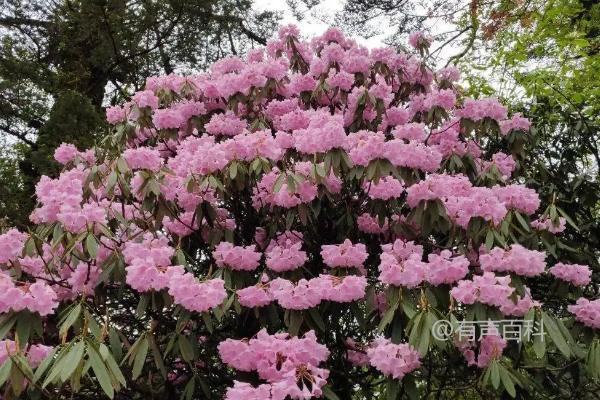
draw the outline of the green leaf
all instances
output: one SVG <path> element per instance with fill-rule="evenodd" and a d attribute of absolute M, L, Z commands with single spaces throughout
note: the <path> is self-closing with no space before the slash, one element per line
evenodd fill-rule
<path fill-rule="evenodd" d="M 518 211 L 515 211 L 514 214 L 518 221 L 524 229 L 528 232 L 530 231 L 530 228 L 528 224 L 523 217 Z"/>
<path fill-rule="evenodd" d="M 92 233 L 89 233 L 86 238 L 86 249 L 91 257 L 94 258 L 96 257 L 98 248 L 98 243 L 95 237 Z"/>
<path fill-rule="evenodd" d="M 43 375 L 54 360 L 54 357 L 57 352 L 59 348 L 57 347 L 50 352 L 38 366 L 35 371 L 35 373 L 33 379 L 33 383 L 37 382 Z M 0 385 L 2 384 L 0 381 Z"/>
<path fill-rule="evenodd" d="M 12 360 L 9 357 L 0 367 L 0 386 L 3 386 L 5 383 L 9 378 L 13 364 Z"/>
<path fill-rule="evenodd" d="M 134 380 L 138 378 L 141 373 L 145 363 L 148 351 L 149 345 L 145 335 L 140 343 L 135 355 L 132 372 L 132 377 Z"/>
<path fill-rule="evenodd" d="M 97 379 L 101 387 L 107 396 L 112 399 L 114 396 L 114 388 L 112 385 L 110 377 L 106 366 L 99 353 L 95 350 L 93 346 L 87 346 L 87 352 L 92 368 Z"/>
<path fill-rule="evenodd" d="M 575 230 L 579 231 L 579 229 L 577 225 L 576 224 L 566 212 L 559 207 L 555 207 L 558 211 L 565 219 Z"/>
<path fill-rule="evenodd" d="M 115 359 L 109 349 L 104 343 L 100 343 L 99 348 L 99 352 L 101 356 L 108 368 L 110 373 L 124 386 L 126 386 L 126 380 L 121 371 Z"/>
<path fill-rule="evenodd" d="M 399 398 L 400 390 L 400 386 L 398 381 L 394 379 L 390 378 L 388 378 L 386 382 L 386 400 L 396 400 Z"/>
<path fill-rule="evenodd" d="M 192 362 L 194 359 L 194 349 L 189 341 L 185 336 L 181 335 L 179 335 L 178 341 L 179 349 L 183 359 L 188 362 Z"/>
<path fill-rule="evenodd" d="M 0 339 L 3 339 L 13 327 L 17 320 L 17 318 L 18 314 L 14 313 L 10 313 L 3 316 L 1 321 L 0 324 Z"/>
<path fill-rule="evenodd" d="M 514 384 L 512 379 L 507 369 L 501 367 L 500 371 L 500 375 L 502 383 L 504 387 L 511 397 L 515 398 L 516 396 L 516 392 Z"/>
<path fill-rule="evenodd" d="M 544 327 L 548 334 L 551 339 L 558 349 L 565 357 L 570 358 L 571 354 L 571 351 L 569 346 L 559 329 L 556 322 L 553 317 L 548 314 L 544 312 L 542 315 Z"/>
<path fill-rule="evenodd" d="M 394 317 L 395 311 L 397 310 L 398 306 L 398 301 L 396 301 L 387 309 L 378 326 L 377 331 L 381 332 L 391 323 Z"/>
<path fill-rule="evenodd" d="M 488 250 L 491 250 L 493 246 L 494 242 L 494 233 L 492 229 L 489 229 L 487 232 L 485 241 L 485 245 Z"/>
<path fill-rule="evenodd" d="M 117 361 L 121 359 L 123 355 L 122 350 L 122 344 L 118 335 L 115 329 L 112 327 L 109 331 L 109 341 L 112 353 Z"/>
<path fill-rule="evenodd" d="M 326 328 L 325 323 L 322 318 L 319 312 L 316 308 L 310 308 L 308 312 L 311 319 L 317 326 L 322 332 L 326 332 Z"/>
<path fill-rule="evenodd" d="M 79 365 L 83 357 L 85 346 L 83 339 L 79 341 L 73 345 L 65 356 L 64 366 L 62 368 L 60 375 L 61 381 L 67 381 L 71 376 Z"/>
<path fill-rule="evenodd" d="M 65 336 L 69 329 L 75 322 L 79 317 L 81 313 L 82 309 L 82 308 L 81 304 L 77 304 L 77 305 L 73 307 L 67 316 L 61 324 L 59 331 L 59 335 L 62 337 Z"/>
<path fill-rule="evenodd" d="M 495 389 L 498 389 L 500 384 L 500 368 L 497 361 L 493 361 L 490 366 L 490 370 L 491 380 L 492 384 Z"/>
<path fill-rule="evenodd" d="M 326 385 L 322 387 L 322 392 L 325 398 L 329 400 L 340 400 L 340 399 L 332 390 L 329 386 L 330 385 Z"/>
<path fill-rule="evenodd" d="M 297 336 L 299 332 L 303 322 L 303 315 L 301 311 L 291 310 L 290 313 L 290 323 L 288 328 L 288 332 L 293 336 Z"/>

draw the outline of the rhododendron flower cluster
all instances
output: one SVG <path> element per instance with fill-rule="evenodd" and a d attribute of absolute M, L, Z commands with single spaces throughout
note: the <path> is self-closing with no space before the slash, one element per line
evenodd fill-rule
<path fill-rule="evenodd" d="M 302 251 L 302 234 L 297 232 L 285 232 L 279 236 L 276 241 L 272 241 L 265 251 L 266 259 L 265 265 L 270 269 L 277 272 L 281 272 L 294 270 L 302 266 L 308 260 L 306 252 Z"/>
<path fill-rule="evenodd" d="M 11 277 L 0 271 L 0 313 L 6 313 L 10 311 L 19 311 L 27 309 L 32 312 L 36 312 L 43 316 L 52 314 L 58 305 L 57 296 L 56 292 L 48 285 L 42 281 L 38 281 L 32 284 L 28 283 L 14 282 Z"/>
<path fill-rule="evenodd" d="M 547 271 L 551 274 L 557 278 L 566 282 L 568 282 L 576 286 L 584 286 L 588 285 L 591 281 L 591 275 L 592 273 L 590 269 L 587 265 L 573 264 L 557 263 Z"/>
<path fill-rule="evenodd" d="M 257 333 L 256 337 L 246 341 L 227 339 L 219 344 L 218 348 L 221 359 L 230 366 L 241 371 L 256 371 L 261 379 L 267 381 L 269 385 L 261 385 L 257 388 L 237 382 L 234 383 L 234 387 L 227 392 L 226 399 L 259 398 L 259 394 L 265 396 L 260 399 L 284 399 L 288 396 L 293 399 L 308 399 L 322 396 L 322 390 L 330 371 L 317 367 L 328 358 L 329 352 L 326 347 L 318 343 L 313 331 L 307 332 L 302 338 L 296 337 L 290 337 L 286 334 L 269 335 L 264 329 Z M 237 397 L 239 394 L 247 397 Z"/>
<path fill-rule="evenodd" d="M 576 304 L 568 306 L 568 310 L 575 315 L 576 319 L 582 323 L 586 326 L 596 329 L 600 329 L 600 299 L 598 299 L 591 301 L 585 298 L 579 298 L 576 303 Z"/>
<path fill-rule="evenodd" d="M 15 259 L 22 252 L 23 246 L 25 242 L 28 237 L 25 233 L 20 232 L 16 229 L 13 228 L 4 233 L 0 235 L 0 264 L 6 264 L 10 261 Z"/>
<path fill-rule="evenodd" d="M 423 247 L 412 242 L 406 242 L 398 239 L 392 244 L 382 245 L 381 262 L 379 266 L 380 274 L 379 278 L 383 283 L 411 288 L 418 286 L 425 281 L 434 286 L 453 283 L 465 277 L 470 263 L 465 256 L 453 256 L 451 251 L 444 250 L 439 254 L 428 254 L 428 262 L 422 262 Z"/>
<path fill-rule="evenodd" d="M 403 343 L 399 344 L 395 344 L 388 340 L 383 338 L 377 338 L 367 351 L 370 362 L 377 370 L 381 371 L 384 375 L 391 376 L 396 379 L 402 379 L 408 373 L 420 367 L 419 353 L 409 345 Z"/>
<path fill-rule="evenodd" d="M 550 232 L 555 234 L 563 232 L 566 228 L 566 220 L 564 217 L 560 217 L 556 225 L 551 219 L 547 218 L 540 218 L 531 222 L 531 226 L 535 229 L 540 230 L 546 230 Z"/>
<path fill-rule="evenodd" d="M 544 252 L 533 250 L 529 250 L 518 244 L 513 244 L 508 251 L 498 247 L 494 248 L 487 254 L 480 254 L 479 261 L 483 271 L 494 272 L 510 272 L 524 276 L 535 276 L 543 273 L 546 267 L 545 260 L 546 256 Z"/>
<path fill-rule="evenodd" d="M 213 256 L 217 265 L 222 266 L 226 266 L 234 270 L 249 271 L 256 269 L 262 256 L 260 252 L 255 251 L 254 247 L 235 246 L 227 242 L 223 242 L 216 246 Z"/>
<path fill-rule="evenodd" d="M 502 356 L 502 354 L 507 345 L 507 341 L 500 336 L 498 331 L 494 326 L 490 331 L 483 335 L 479 341 L 479 347 L 477 355 L 473 349 L 473 343 L 468 341 L 458 342 L 457 346 L 467 361 L 468 365 L 474 365 L 480 368 L 486 368 L 493 360 L 499 360 Z"/>
<path fill-rule="evenodd" d="M 325 300 L 343 303 L 350 302 L 361 299 L 365 296 L 365 290 L 368 282 L 364 276 L 356 276 L 350 275 L 343 277 L 339 277 L 326 274 L 322 274 L 317 277 L 308 280 L 302 279 L 296 283 L 280 278 L 278 278 L 270 282 L 268 290 L 283 309 L 302 310 L 315 307 L 320 303 Z"/>
<path fill-rule="evenodd" d="M 346 240 L 341 245 L 322 245 L 321 256 L 325 264 L 331 268 L 340 267 L 354 267 L 358 268 L 362 267 L 368 256 L 365 245 L 360 243 L 354 245 L 350 240 Z"/>
<path fill-rule="evenodd" d="M 523 341 L 517 345 L 496 335 L 484 335 L 480 342 L 456 343 L 466 361 L 452 370 L 452 381 L 477 382 L 477 388 L 490 397 L 503 397 L 515 384 L 523 397 L 553 397 L 553 393 L 529 393 L 525 383 L 544 375 L 549 379 L 573 362 L 582 383 L 586 373 L 599 379 L 600 346 L 592 331 L 599 328 L 600 300 L 591 300 L 598 283 L 594 267 L 560 262 L 564 254 L 577 261 L 575 223 L 549 199 L 560 200 L 539 182 L 541 197 L 527 178 L 530 121 L 520 115 L 509 116 L 506 106 L 494 98 L 466 99 L 455 65 L 434 71 L 427 56 L 432 38 L 423 33 L 412 33 L 408 52 L 389 47 L 367 49 L 334 28 L 311 40 L 302 40 L 296 27 L 286 26 L 263 48 L 219 60 L 203 72 L 187 76 L 170 75 L 150 77 L 128 102 L 106 109 L 107 121 L 114 126 L 96 149 L 82 150 L 64 143 L 54 153 L 63 170 L 55 177 L 42 177 L 36 185 L 36 205 L 28 232 L 5 228 L 0 235 L 0 325 L 4 347 L 35 368 L 53 346 L 56 350 L 33 384 L 8 362 L 0 343 L 0 365 L 8 398 L 78 398 L 77 390 L 138 399 L 141 380 L 151 383 L 153 398 L 206 397 L 231 399 L 392 398 L 403 388 L 423 398 L 442 392 L 448 360 L 455 360 L 456 348 L 432 337 L 434 323 L 445 317 L 460 321 L 547 318 L 546 347 Z M 501 383 L 488 377 L 502 364 Z M 465 389 L 468 398 L 478 394 Z"/>
<path fill-rule="evenodd" d="M 40 344 L 31 345 L 24 349 L 17 349 L 17 343 L 9 339 L 0 340 L 0 365 L 4 363 L 10 356 L 15 356 L 19 350 L 26 357 L 29 364 L 32 368 L 36 368 L 48 354 L 52 351 L 53 347 Z"/>

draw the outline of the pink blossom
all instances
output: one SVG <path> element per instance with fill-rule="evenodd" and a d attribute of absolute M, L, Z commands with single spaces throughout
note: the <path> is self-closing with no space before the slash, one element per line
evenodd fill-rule
<path fill-rule="evenodd" d="M 244 288 L 236 291 L 238 298 L 241 305 L 249 308 L 260 307 L 270 304 L 274 299 L 273 295 L 271 293 L 268 289 L 268 286 L 261 284 L 257 284 L 257 285 Z"/>
<path fill-rule="evenodd" d="M 355 276 L 351 275 L 344 277 L 338 277 L 321 273 L 318 278 L 311 280 L 322 292 L 322 299 L 325 300 L 344 303 L 358 300 L 364 298 L 367 281 L 364 276 Z"/>
<path fill-rule="evenodd" d="M 123 154 L 123 157 L 131 169 L 146 169 L 155 172 L 159 170 L 162 164 L 162 160 L 158 150 L 146 147 L 141 147 L 133 149 L 126 149 Z"/>
<path fill-rule="evenodd" d="M 72 161 L 80 154 L 76 147 L 73 144 L 63 143 L 54 151 L 54 157 L 56 161 L 63 165 L 65 165 Z"/>
<path fill-rule="evenodd" d="M 453 256 L 451 251 L 447 250 L 443 250 L 439 255 L 435 254 L 428 254 L 428 263 L 426 267 L 426 280 L 430 283 L 435 286 L 443 284 L 450 284 L 464 278 L 468 272 L 469 262 L 466 257 L 461 255 L 457 256 Z"/>
<path fill-rule="evenodd" d="M 512 272 L 518 275 L 527 276 L 535 276 L 544 272 L 546 265 L 545 261 L 546 255 L 543 251 L 529 250 L 518 244 L 513 244 L 508 251 L 498 247 L 493 248 L 488 254 L 480 254 L 479 260 L 482 271 L 497 272 Z"/>
<path fill-rule="evenodd" d="M 185 122 L 181 114 L 178 110 L 174 109 L 157 109 L 154 113 L 152 119 L 154 126 L 158 129 L 177 129 L 181 127 Z"/>
<path fill-rule="evenodd" d="M 531 225 L 534 229 L 539 230 L 546 230 L 550 232 L 555 234 L 563 232 L 566 228 L 566 218 L 560 216 L 556 225 L 550 218 L 546 217 L 541 217 L 536 220 L 531 221 Z"/>
<path fill-rule="evenodd" d="M 594 329 L 600 329 L 600 298 L 593 301 L 591 301 L 583 297 L 578 299 L 574 305 L 569 305 L 568 308 L 569 312 L 573 313 L 578 321 L 587 326 Z"/>
<path fill-rule="evenodd" d="M 520 184 L 513 184 L 505 186 L 495 186 L 491 188 L 501 202 L 505 204 L 507 208 L 515 209 L 529 215 L 533 214 L 539 207 L 540 203 L 539 195 L 535 191 Z"/>
<path fill-rule="evenodd" d="M 228 242 L 222 242 L 218 244 L 213 252 L 213 256 L 217 265 L 223 267 L 228 267 L 233 270 L 244 271 L 251 271 L 257 268 L 260 262 L 262 256 L 261 252 L 257 252 L 254 246 L 235 246 Z"/>
<path fill-rule="evenodd" d="M 386 217 L 383 222 L 383 226 L 381 226 L 377 217 L 374 217 L 367 213 L 363 213 L 357 217 L 357 223 L 358 229 L 362 232 L 372 234 L 380 234 L 385 233 L 388 229 L 388 222 Z"/>
<path fill-rule="evenodd" d="M 459 350 L 463 353 L 468 365 L 474 365 L 480 368 L 486 368 L 493 360 L 499 360 L 502 356 L 502 351 L 506 348 L 507 344 L 506 340 L 499 335 L 496 328 L 492 327 L 490 333 L 482 336 L 479 345 L 478 357 L 475 357 L 475 353 L 472 348 L 474 343 L 468 342 L 458 344 Z"/>
<path fill-rule="evenodd" d="M 417 49 L 422 48 L 428 48 L 431 44 L 433 40 L 432 37 L 420 31 L 415 31 L 410 34 L 408 40 L 410 45 L 415 48 Z"/>
<path fill-rule="evenodd" d="M 400 380 L 407 374 L 420 367 L 419 353 L 411 346 L 405 343 L 395 344 L 389 340 L 384 338 L 376 338 L 367 351 L 370 362 L 370 364 L 385 375 Z"/>
<path fill-rule="evenodd" d="M 7 264 L 9 261 L 14 260 L 21 254 L 24 244 L 28 237 L 28 235 L 19 231 L 13 228 L 0 235 L 0 264 Z"/>
<path fill-rule="evenodd" d="M 395 178 L 391 176 L 385 176 L 376 183 L 370 182 L 364 182 L 363 186 L 363 190 L 368 193 L 369 197 L 372 199 L 376 199 L 387 200 L 400 197 L 404 190 L 404 188 L 401 182 Z"/>
<path fill-rule="evenodd" d="M 184 273 L 182 267 L 171 267 L 179 269 L 179 273 L 174 273 L 169 283 L 169 294 L 173 297 L 173 301 L 190 311 L 200 312 L 205 312 L 220 305 L 227 296 L 224 286 L 224 281 L 220 279 L 211 279 L 201 282 L 196 279 L 191 273 Z"/>
<path fill-rule="evenodd" d="M 591 281 L 591 275 L 592 273 L 589 267 L 586 265 L 557 263 L 547 271 L 552 275 L 559 279 L 572 284 L 575 286 L 584 286 L 588 285 Z"/>
<path fill-rule="evenodd" d="M 404 139 L 410 141 L 416 141 L 421 142 L 425 140 L 426 136 L 425 125 L 421 123 L 409 123 L 407 124 L 399 125 L 395 127 L 392 131 L 392 135 L 397 139 Z"/>
<path fill-rule="evenodd" d="M 243 120 L 236 116 L 233 112 L 230 111 L 224 114 L 214 114 L 208 123 L 204 127 L 207 133 L 214 135 L 218 135 L 233 136 L 241 134 L 246 129 L 247 125 L 246 121 Z"/>
<path fill-rule="evenodd" d="M 146 90 L 140 91 L 135 93 L 132 97 L 133 100 L 139 108 L 148 107 L 153 110 L 157 109 L 159 106 L 159 100 L 152 90 Z"/>
<path fill-rule="evenodd" d="M 293 132 L 295 147 L 299 152 L 308 154 L 323 153 L 335 148 L 341 148 L 346 140 L 346 134 L 343 128 L 341 116 L 332 116 L 328 113 L 322 112 L 315 112 L 311 114 L 309 124 L 306 129 L 298 129 Z"/>
<path fill-rule="evenodd" d="M 277 244 L 270 246 L 265 253 L 266 257 L 266 266 L 270 269 L 277 272 L 281 272 L 294 270 L 302 266 L 308 259 L 306 252 L 301 250 L 302 244 L 301 240 L 294 240 L 293 234 L 282 234 L 277 241 Z"/>
<path fill-rule="evenodd" d="M 314 279 L 310 280 L 302 279 L 295 283 L 281 278 L 278 278 L 270 282 L 269 288 L 270 292 L 281 307 L 292 310 L 302 310 L 312 308 L 316 306 L 323 300 L 322 293 L 319 286 L 320 282 Z"/>
<path fill-rule="evenodd" d="M 520 113 L 515 113 L 511 119 L 507 119 L 500 122 L 501 134 L 505 135 L 512 131 L 522 131 L 526 132 L 530 130 L 531 123 L 528 119 L 523 117 Z"/>
<path fill-rule="evenodd" d="M 108 123 L 114 125 L 125 121 L 126 119 L 126 114 L 125 109 L 119 106 L 113 106 L 111 107 L 106 108 L 106 118 Z"/>
<path fill-rule="evenodd" d="M 494 98 L 487 98 L 483 99 L 466 99 L 464 102 L 463 107 L 455 112 L 460 117 L 469 119 L 473 121 L 479 121 L 485 118 L 489 118 L 498 121 L 502 121 L 506 119 L 507 115 L 507 109 Z"/>
<path fill-rule="evenodd" d="M 492 272 L 484 272 L 484 274 L 474 276 L 472 280 L 462 280 L 457 283 L 457 286 L 451 289 L 451 296 L 464 304 L 472 304 L 476 302 L 493 306 L 499 307 L 506 304 L 508 297 L 514 292 L 514 288 L 510 286 L 510 276 L 498 277 Z"/>
<path fill-rule="evenodd" d="M 321 246 L 321 255 L 325 264 L 331 268 L 340 267 L 354 267 L 358 268 L 362 267 L 368 256 L 365 245 L 361 243 L 354 245 L 350 240 L 346 239 L 341 245 L 325 245 Z"/>

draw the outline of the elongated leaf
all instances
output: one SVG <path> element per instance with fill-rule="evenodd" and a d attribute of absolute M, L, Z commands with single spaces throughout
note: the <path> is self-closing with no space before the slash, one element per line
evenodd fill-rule
<path fill-rule="evenodd" d="M 180 352 L 182 356 L 185 361 L 189 362 L 193 361 L 195 352 L 194 353 L 194 349 L 189 341 L 185 336 L 181 335 L 179 335 L 178 342 Z"/>
<path fill-rule="evenodd" d="M 511 397 L 515 398 L 516 396 L 516 392 L 514 384 L 512 379 L 507 369 L 501 367 L 500 371 L 500 375 L 502 383 L 504 387 Z"/>
<path fill-rule="evenodd" d="M 82 360 L 85 348 L 85 344 L 83 340 L 80 340 L 72 346 L 69 350 L 65 357 L 64 365 L 61 371 L 60 376 L 62 381 L 65 381 L 69 379 Z"/>
<path fill-rule="evenodd" d="M 82 309 L 82 308 L 81 304 L 77 304 L 69 313 L 65 319 L 62 323 L 60 327 L 59 333 L 61 337 L 65 335 L 68 331 L 69 329 L 75 322 L 79 317 L 81 313 Z"/>
<path fill-rule="evenodd" d="M 91 346 L 87 346 L 87 354 L 88 354 L 92 369 L 102 389 L 108 397 L 112 399 L 114 396 L 114 388 L 112 385 L 110 377 L 106 366 L 99 353 Z"/>
<path fill-rule="evenodd" d="M 340 400 L 340 399 L 332 390 L 328 385 L 325 385 L 322 389 L 323 394 L 326 399 L 331 400 Z"/>
<path fill-rule="evenodd" d="M 498 389 L 500 384 L 500 368 L 497 361 L 493 361 L 490 365 L 490 370 L 491 380 L 492 384 L 495 389 Z"/>
<path fill-rule="evenodd" d="M 92 258 L 95 258 L 97 254 L 98 248 L 98 243 L 95 237 L 92 233 L 91 233 L 87 235 L 86 240 L 86 249 Z"/>
<path fill-rule="evenodd" d="M 57 352 L 59 348 L 57 347 L 51 350 L 51 351 L 38 366 L 35 371 L 34 378 L 33 376 L 33 381 L 34 383 L 38 381 L 43 375 L 54 360 L 54 357 Z"/>
<path fill-rule="evenodd" d="M 145 336 L 140 343 L 135 355 L 132 372 L 132 378 L 137 379 L 141 373 L 146 360 L 147 355 L 149 346 L 148 342 Z"/>
<path fill-rule="evenodd" d="M 545 329 L 549 336 L 552 341 L 563 355 L 568 358 L 571 356 L 571 351 L 569 346 L 559 329 L 554 318 L 547 314 L 548 313 L 543 313 L 543 324 Z"/>
<path fill-rule="evenodd" d="M 126 386 L 126 380 L 121 371 L 115 359 L 112 354 L 109 350 L 104 344 L 100 344 L 100 354 L 110 372 L 117 380 L 121 385 Z"/>

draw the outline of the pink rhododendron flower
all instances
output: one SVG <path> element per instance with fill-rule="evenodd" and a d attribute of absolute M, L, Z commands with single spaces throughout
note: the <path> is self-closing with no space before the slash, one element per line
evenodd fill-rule
<path fill-rule="evenodd" d="M 381 338 L 376 338 L 367 351 L 367 355 L 369 358 L 370 364 L 385 375 L 401 380 L 407 374 L 420 367 L 419 353 L 409 345 L 403 343 L 395 344 L 387 339 Z"/>
<path fill-rule="evenodd" d="M 573 264 L 557 263 L 547 271 L 552 275 L 559 279 L 572 284 L 575 286 L 584 286 L 588 285 L 591 281 L 591 275 L 592 273 L 590 269 L 587 265 Z"/>
<path fill-rule="evenodd" d="M 498 247 L 493 248 L 489 253 L 484 254 L 480 254 L 479 260 L 482 271 L 499 272 L 512 272 L 519 275 L 526 276 L 535 276 L 543 273 L 546 267 L 545 259 L 547 255 L 543 252 L 534 250 L 529 250 L 518 244 L 513 244 L 508 251 Z"/>
<path fill-rule="evenodd" d="M 354 245 L 350 240 L 346 239 L 342 245 L 322 245 L 321 255 L 325 264 L 331 268 L 340 267 L 354 267 L 358 268 L 362 267 L 368 256 L 365 245 L 361 243 Z"/>
<path fill-rule="evenodd" d="M 17 229 L 13 228 L 0 235 L 0 264 L 5 264 L 12 260 L 16 259 L 18 255 L 22 252 L 24 244 L 28 237 L 28 235 L 24 233 L 20 232 Z"/>
<path fill-rule="evenodd" d="M 586 326 L 596 329 L 600 329 L 600 299 L 598 299 L 591 301 L 585 298 L 579 298 L 576 303 L 576 304 L 568 306 L 568 310 L 575 315 L 576 319 Z"/>
<path fill-rule="evenodd" d="M 218 266 L 225 266 L 231 268 L 232 270 L 249 271 L 256 269 L 259 265 L 262 254 L 256 251 L 254 246 L 234 246 L 233 244 L 226 242 L 222 242 L 217 245 L 213 254 L 215 261 Z"/>
<path fill-rule="evenodd" d="M 363 182 L 363 190 L 368 194 L 370 198 L 375 199 L 387 200 L 400 197 L 404 190 L 404 188 L 401 182 L 395 178 L 391 176 L 387 176 L 380 179 L 377 183 L 373 182 Z"/>

